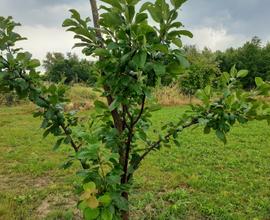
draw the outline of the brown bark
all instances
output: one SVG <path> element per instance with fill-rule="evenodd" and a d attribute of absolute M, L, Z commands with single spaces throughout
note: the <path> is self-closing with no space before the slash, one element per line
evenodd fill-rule
<path fill-rule="evenodd" d="M 99 15 L 96 0 L 90 0 L 90 1 L 92 12 L 94 26 L 96 29 L 96 33 L 98 37 L 98 38 L 102 39 L 102 35 L 100 30 L 99 19 Z M 120 132 L 118 133 L 122 133 L 123 129 L 123 124 L 120 116 L 116 109 L 112 111 L 112 115 L 114 122 L 115 128 Z M 112 96 L 110 95 L 107 96 L 107 102 L 109 106 L 114 100 Z M 104 85 L 104 90 L 110 94 L 110 88 L 106 85 Z M 100 46 L 103 47 L 102 43 Z"/>
<path fill-rule="evenodd" d="M 90 0 L 90 1 L 92 12 L 94 27 L 96 28 L 96 32 L 98 39 L 99 37 L 101 41 L 102 39 L 102 35 L 100 30 L 99 19 L 99 15 L 96 0 Z M 123 132 L 124 128 L 124 124 L 118 111 L 116 109 L 111 112 L 114 123 L 115 128 L 117 129 L 120 134 Z M 105 84 L 104 83 L 103 89 L 109 94 L 107 97 L 107 101 L 108 105 L 112 105 L 111 104 L 114 100 L 112 96 L 110 94 L 110 87 Z M 121 145 L 119 151 L 120 159 L 120 163 L 124 168 L 125 164 L 125 150 Z M 122 214 L 122 219 L 124 220 L 128 220 L 129 218 L 129 211 L 123 211 Z M 128 201 L 128 194 L 127 192 L 123 192 L 122 196 Z M 100 46 L 103 47 L 102 42 Z M 120 182 L 123 184 L 124 184 L 122 181 Z"/>
<path fill-rule="evenodd" d="M 129 211 L 123 211 L 122 214 L 122 216 L 121 216 L 123 220 L 129 220 Z M 123 192 L 122 195 L 128 202 L 128 192 Z"/>

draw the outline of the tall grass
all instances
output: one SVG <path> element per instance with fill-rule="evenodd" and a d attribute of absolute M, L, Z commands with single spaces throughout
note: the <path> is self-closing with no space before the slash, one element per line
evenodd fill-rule
<path fill-rule="evenodd" d="M 155 98 L 160 105 L 167 106 L 178 106 L 185 105 L 193 103 L 197 103 L 199 101 L 194 98 L 190 96 L 186 96 L 182 94 L 178 85 L 177 84 L 173 84 L 169 86 L 160 86 L 155 88 L 153 94 Z"/>
<path fill-rule="evenodd" d="M 87 110 L 93 107 L 94 106 L 94 102 L 97 98 L 98 97 L 98 93 L 93 90 L 92 88 L 84 86 L 79 84 L 76 84 L 69 88 L 67 95 L 70 100 L 71 100 L 70 104 L 67 105 L 67 109 L 83 109 Z"/>

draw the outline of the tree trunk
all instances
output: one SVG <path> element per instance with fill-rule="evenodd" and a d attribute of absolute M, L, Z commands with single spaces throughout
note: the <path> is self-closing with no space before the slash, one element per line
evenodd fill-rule
<path fill-rule="evenodd" d="M 99 19 L 99 15 L 98 11 L 97 4 L 96 0 L 90 0 L 91 7 L 92 11 L 94 27 L 97 29 L 96 32 L 98 38 L 102 39 L 102 35 L 100 30 Z M 113 110 L 112 112 L 112 116 L 114 121 L 114 125 L 117 130 L 118 130 L 120 134 L 123 132 L 123 123 L 119 114 L 117 110 Z M 125 151 L 121 146 L 119 151 L 120 159 L 120 163 L 124 168 L 126 159 Z M 121 214 L 122 219 L 125 220 L 129 220 L 129 211 L 123 211 Z M 108 105 L 110 105 L 113 101 L 113 97 L 110 95 L 108 95 L 107 98 Z M 128 202 L 128 192 L 123 192 L 122 195 Z M 104 90 L 109 92 L 110 88 L 105 84 L 104 86 Z M 125 184 L 126 182 L 126 178 L 125 178 L 121 180 L 121 184 Z M 125 172 L 124 177 L 127 175 Z M 100 46 L 103 47 L 103 45 Z"/>
<path fill-rule="evenodd" d="M 99 23 L 99 14 L 98 12 L 96 0 L 90 0 L 90 1 L 92 12 L 93 20 L 95 29 L 96 28 L 100 28 Z M 98 31 L 97 33 L 98 37 L 101 37 L 101 32 Z"/>
<path fill-rule="evenodd" d="M 129 210 L 125 211 L 122 211 L 121 216 L 123 220 L 129 220 Z M 128 192 L 123 192 L 122 195 L 128 202 Z"/>

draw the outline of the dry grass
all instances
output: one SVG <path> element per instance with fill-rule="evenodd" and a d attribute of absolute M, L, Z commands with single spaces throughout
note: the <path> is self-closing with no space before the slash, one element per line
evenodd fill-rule
<path fill-rule="evenodd" d="M 97 98 L 98 97 L 98 93 L 94 91 L 93 90 L 92 88 L 77 84 L 73 86 L 72 86 L 68 92 L 68 97 L 71 101 L 67 106 L 66 108 L 69 110 L 75 109 L 77 110 L 79 109 L 88 110 L 94 106 L 94 102 Z"/>
<path fill-rule="evenodd" d="M 178 106 L 187 105 L 193 103 L 198 103 L 200 102 L 196 99 L 192 97 L 184 96 L 180 91 L 177 85 L 170 85 L 172 86 L 160 87 L 154 88 L 153 95 L 155 99 L 160 105 L 165 106 Z M 67 105 L 67 110 L 87 110 L 91 109 L 94 105 L 94 102 L 99 96 L 98 92 L 93 91 L 93 89 L 89 87 L 86 87 L 82 85 L 76 85 L 72 86 L 68 93 L 68 94 L 69 99 L 70 97 L 71 103 Z"/>
<path fill-rule="evenodd" d="M 154 96 L 158 103 L 164 106 L 178 106 L 187 105 L 193 103 L 198 103 L 199 101 L 192 97 L 186 96 L 182 94 L 181 93 L 179 87 L 175 84 L 176 85 L 172 85 L 163 87 L 157 87 L 154 91 Z"/>
<path fill-rule="evenodd" d="M 177 84 L 173 84 L 169 86 L 164 86 L 156 87 L 153 91 L 153 96 L 154 98 L 160 105 L 165 106 L 182 106 L 192 104 L 200 104 L 201 102 L 193 96 L 194 97 L 187 96 L 182 94 Z M 70 98 L 71 102 L 67 107 L 68 110 L 74 109 L 79 110 L 79 109 L 83 110 L 87 110 L 91 109 L 94 105 L 94 101 L 97 99 L 101 99 L 99 97 L 100 94 L 91 88 L 84 85 L 77 84 L 73 86 L 72 86 L 68 93 L 68 97 Z M 270 97 L 266 98 L 262 98 L 267 101 L 270 101 Z"/>

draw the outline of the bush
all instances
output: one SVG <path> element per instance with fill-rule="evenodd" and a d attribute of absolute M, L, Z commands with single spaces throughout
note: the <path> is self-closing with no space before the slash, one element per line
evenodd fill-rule
<path fill-rule="evenodd" d="M 211 51 L 207 49 L 205 49 L 200 53 L 194 46 L 190 46 L 185 48 L 187 55 L 187 57 L 190 63 L 190 68 L 186 70 L 184 74 L 180 76 L 180 88 L 182 93 L 186 95 L 191 96 L 195 94 L 197 90 L 205 88 L 208 85 L 214 85 L 217 78 L 221 74 L 219 68 L 218 62 L 216 60 L 215 62 L 215 57 Z"/>
<path fill-rule="evenodd" d="M 23 102 L 22 100 L 19 100 L 18 95 L 17 97 L 16 93 L 12 92 L 7 92 L 9 93 L 0 93 L 0 105 L 11 106 L 16 105 Z"/>

